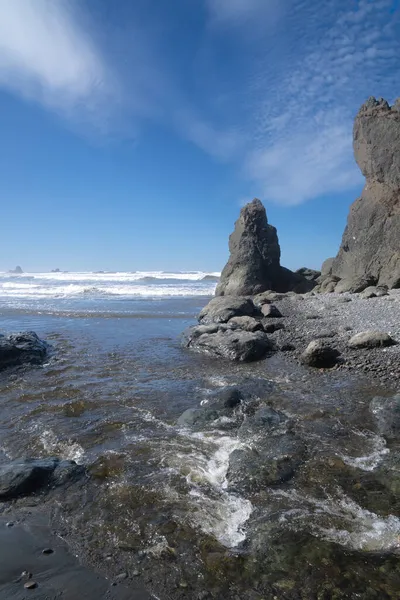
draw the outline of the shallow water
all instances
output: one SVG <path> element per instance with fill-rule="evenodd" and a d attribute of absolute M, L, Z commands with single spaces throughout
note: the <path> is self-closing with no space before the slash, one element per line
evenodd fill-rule
<path fill-rule="evenodd" d="M 238 365 L 215 360 L 182 349 L 179 335 L 193 320 L 208 298 L 201 296 L 166 298 L 101 298 L 96 294 L 90 298 L 49 298 L 38 306 L 36 298 L 20 298 L 17 305 L 2 296 L 1 330 L 6 331 L 33 330 L 52 344 L 51 356 L 43 367 L 1 374 L 0 461 L 18 457 L 58 455 L 87 465 L 92 476 L 83 491 L 67 493 L 58 516 L 77 551 L 99 565 L 111 551 L 114 568 L 139 569 L 145 584 L 161 598 L 197 597 L 201 591 L 212 591 L 215 598 L 398 598 L 400 519 L 396 463 L 390 462 L 383 481 L 380 471 L 398 449 L 378 435 L 367 404 L 376 393 L 387 393 L 364 381 L 344 377 L 342 373 L 311 373 L 278 356 L 254 365 Z M 279 409 L 289 416 L 307 445 L 307 460 L 290 482 L 243 494 L 229 490 L 227 475 L 230 454 L 238 448 L 258 446 L 257 433 L 249 431 L 247 437 L 239 436 L 234 426 L 222 421 L 202 431 L 177 427 L 176 420 L 185 409 L 207 403 L 210 393 L 227 385 L 257 383 L 258 402 Z"/>

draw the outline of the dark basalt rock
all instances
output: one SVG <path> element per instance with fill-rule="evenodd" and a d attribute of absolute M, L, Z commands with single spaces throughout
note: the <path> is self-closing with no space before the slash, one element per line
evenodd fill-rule
<path fill-rule="evenodd" d="M 261 200 L 255 199 L 242 208 L 239 218 L 236 222 L 234 232 L 230 235 L 229 243 L 230 257 L 222 272 L 220 281 L 216 290 L 216 296 L 223 296 L 229 295 L 238 296 L 255 295 L 268 290 L 283 292 L 294 290 L 300 293 L 308 291 L 315 286 L 314 273 L 307 269 L 294 273 L 280 265 L 280 248 L 276 228 L 268 223 L 266 212 Z"/>
<path fill-rule="evenodd" d="M 46 357 L 49 347 L 47 343 L 39 339 L 36 333 L 32 332 L 24 332 L 0 337 L 0 370 L 4 370 L 8 367 L 16 366 L 26 364 L 40 364 Z"/>
<path fill-rule="evenodd" d="M 366 180 L 366 184 L 361 196 L 352 205 L 339 252 L 332 265 L 332 274 L 346 281 L 347 290 L 352 291 L 348 286 L 351 281 L 369 280 L 368 285 L 383 284 L 391 288 L 400 287 L 400 251 L 399 247 L 400 215 L 400 113 L 396 105 L 392 107 L 383 99 L 370 98 L 361 108 L 355 119 L 353 141 L 355 158 Z"/>
<path fill-rule="evenodd" d="M 56 487 L 64 484 L 75 477 L 82 474 L 84 469 L 73 461 L 61 460 L 57 458 L 47 458 L 45 459 L 33 459 L 17 460 L 7 464 L 0 466 L 0 500 L 7 500 L 35 493 L 47 488 Z"/>

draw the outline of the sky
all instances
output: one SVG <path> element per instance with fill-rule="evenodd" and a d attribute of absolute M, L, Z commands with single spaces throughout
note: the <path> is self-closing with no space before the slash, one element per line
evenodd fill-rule
<path fill-rule="evenodd" d="M 337 253 L 350 205 L 360 194 L 364 183 L 352 153 L 352 123 L 361 104 L 371 95 L 393 102 L 400 93 L 400 0 L 148 0 L 0 0 L 0 143 L 2 222 L 0 241 L 0 269 L 7 270 L 20 264 L 25 271 L 64 270 L 221 270 L 228 257 L 228 237 L 242 205 L 256 196 L 266 205 L 269 222 L 278 228 L 284 266 L 294 269 L 304 266 L 318 268 L 324 259 Z"/>

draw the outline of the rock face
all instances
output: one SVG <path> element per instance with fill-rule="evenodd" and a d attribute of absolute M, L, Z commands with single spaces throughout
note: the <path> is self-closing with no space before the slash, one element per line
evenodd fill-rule
<path fill-rule="evenodd" d="M 217 296 L 233 295 L 238 296 L 255 295 L 268 290 L 284 292 L 295 290 L 300 293 L 308 291 L 315 286 L 314 275 L 310 270 L 301 270 L 297 274 L 280 266 L 280 248 L 276 228 L 268 224 L 266 212 L 261 200 L 255 199 L 242 208 L 239 219 L 235 222 L 235 228 L 229 239 L 230 258 L 222 272 L 220 281 L 215 292 Z M 305 271 L 308 277 L 303 276 Z"/>
<path fill-rule="evenodd" d="M 16 366 L 28 363 L 31 364 L 40 364 L 46 356 L 49 348 L 46 342 L 40 340 L 35 332 L 22 332 L 24 333 L 14 334 L 7 336 L 0 336 L 0 371 L 8 367 Z"/>
<path fill-rule="evenodd" d="M 332 265 L 331 274 L 347 281 L 364 280 L 370 285 L 380 284 L 393 288 L 400 287 L 400 104 L 398 100 L 392 108 L 384 99 L 370 98 L 361 108 L 355 120 L 354 129 L 354 152 L 356 160 L 367 182 L 361 196 L 352 205 L 339 252 Z"/>

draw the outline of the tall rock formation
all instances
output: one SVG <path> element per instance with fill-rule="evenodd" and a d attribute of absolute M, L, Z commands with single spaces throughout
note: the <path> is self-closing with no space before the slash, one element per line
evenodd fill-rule
<path fill-rule="evenodd" d="M 361 196 L 352 205 L 338 254 L 333 263 L 331 271 L 332 276 L 352 282 L 363 279 L 367 284 L 373 283 L 390 287 L 400 287 L 400 98 L 392 107 L 383 99 L 370 98 L 361 108 L 356 117 L 354 127 L 354 152 L 356 160 L 367 181 Z"/>
<path fill-rule="evenodd" d="M 280 266 L 280 248 L 276 228 L 268 224 L 266 211 L 260 200 L 255 199 L 241 209 L 239 218 L 235 224 L 235 228 L 229 239 L 230 258 L 222 272 L 220 282 L 217 287 L 216 296 L 230 295 L 239 296 L 254 295 L 269 290 L 284 292 L 291 290 L 303 292 L 313 288 L 315 283 L 301 273 L 294 273 Z"/>

